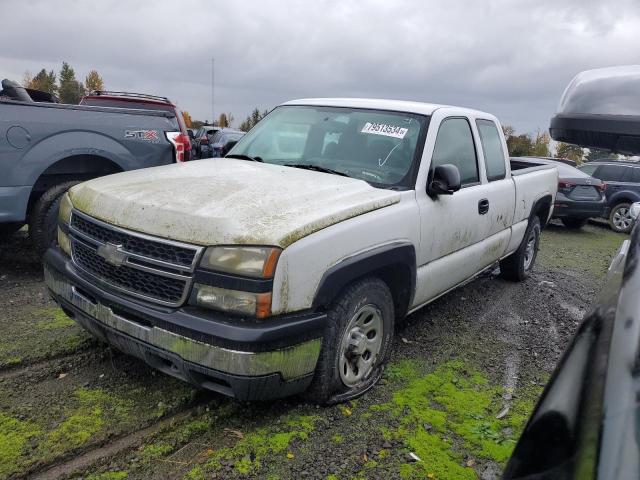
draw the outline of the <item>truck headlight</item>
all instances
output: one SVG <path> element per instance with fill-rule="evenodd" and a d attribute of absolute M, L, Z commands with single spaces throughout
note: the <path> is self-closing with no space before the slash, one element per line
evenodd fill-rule
<path fill-rule="evenodd" d="M 265 318 L 271 315 L 271 292 L 263 293 L 255 293 L 233 290 L 207 285 L 195 284 L 194 288 L 195 302 L 198 306 L 240 314 L 255 316 L 257 318 Z"/>
<path fill-rule="evenodd" d="M 61 198 L 59 206 L 59 212 L 58 217 L 59 221 L 63 223 L 69 225 L 71 218 L 71 214 L 73 207 L 68 193 L 65 193 Z"/>
<path fill-rule="evenodd" d="M 221 272 L 256 278 L 270 278 L 274 275 L 278 259 L 282 250 L 275 247 L 213 246 L 206 250 L 200 263 L 201 267 L 212 271 Z"/>

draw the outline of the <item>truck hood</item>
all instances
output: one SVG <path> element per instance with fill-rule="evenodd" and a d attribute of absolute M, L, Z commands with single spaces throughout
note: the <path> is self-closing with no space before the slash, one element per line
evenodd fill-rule
<path fill-rule="evenodd" d="M 215 159 L 176 164 L 122 173 L 99 178 L 77 185 L 70 190 L 70 197 L 75 209 L 114 225 L 165 238 L 201 245 L 237 244 L 287 246 L 301 238 L 331 225 L 367 212 L 399 202 L 401 196 L 395 191 L 375 188 L 363 181 L 331 174 L 234 159 Z"/>

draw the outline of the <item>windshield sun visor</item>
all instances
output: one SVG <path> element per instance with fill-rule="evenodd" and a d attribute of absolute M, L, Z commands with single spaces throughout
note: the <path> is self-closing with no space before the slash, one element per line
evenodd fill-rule
<path fill-rule="evenodd" d="M 581 72 L 569 83 L 562 96 L 557 113 L 551 120 L 550 135 L 555 140 L 579 145 L 583 147 L 601 148 L 624 154 L 640 154 L 640 65 L 631 65 L 598 69 Z"/>

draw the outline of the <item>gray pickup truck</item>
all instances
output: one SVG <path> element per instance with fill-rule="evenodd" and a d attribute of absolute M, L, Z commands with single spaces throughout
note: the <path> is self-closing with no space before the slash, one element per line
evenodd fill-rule
<path fill-rule="evenodd" d="M 60 196 L 74 184 L 108 174 L 188 160 L 190 141 L 182 119 L 175 109 L 159 110 L 58 104 L 53 101 L 35 101 L 33 94 L 12 81 L 3 80 L 0 95 L 0 197 L 0 234 L 12 233 L 28 222 L 30 235 L 37 252 L 41 254 L 54 241 L 57 223 L 57 212 Z"/>

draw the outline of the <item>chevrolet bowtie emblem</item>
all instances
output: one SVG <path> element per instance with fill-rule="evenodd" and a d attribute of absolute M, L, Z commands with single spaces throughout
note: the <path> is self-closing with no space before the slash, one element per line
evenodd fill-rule
<path fill-rule="evenodd" d="M 121 250 L 122 245 L 116 245 L 111 243 L 107 243 L 98 247 L 97 254 L 101 257 L 108 263 L 112 265 L 117 267 L 121 266 L 126 263 L 127 257 L 126 253 Z"/>

